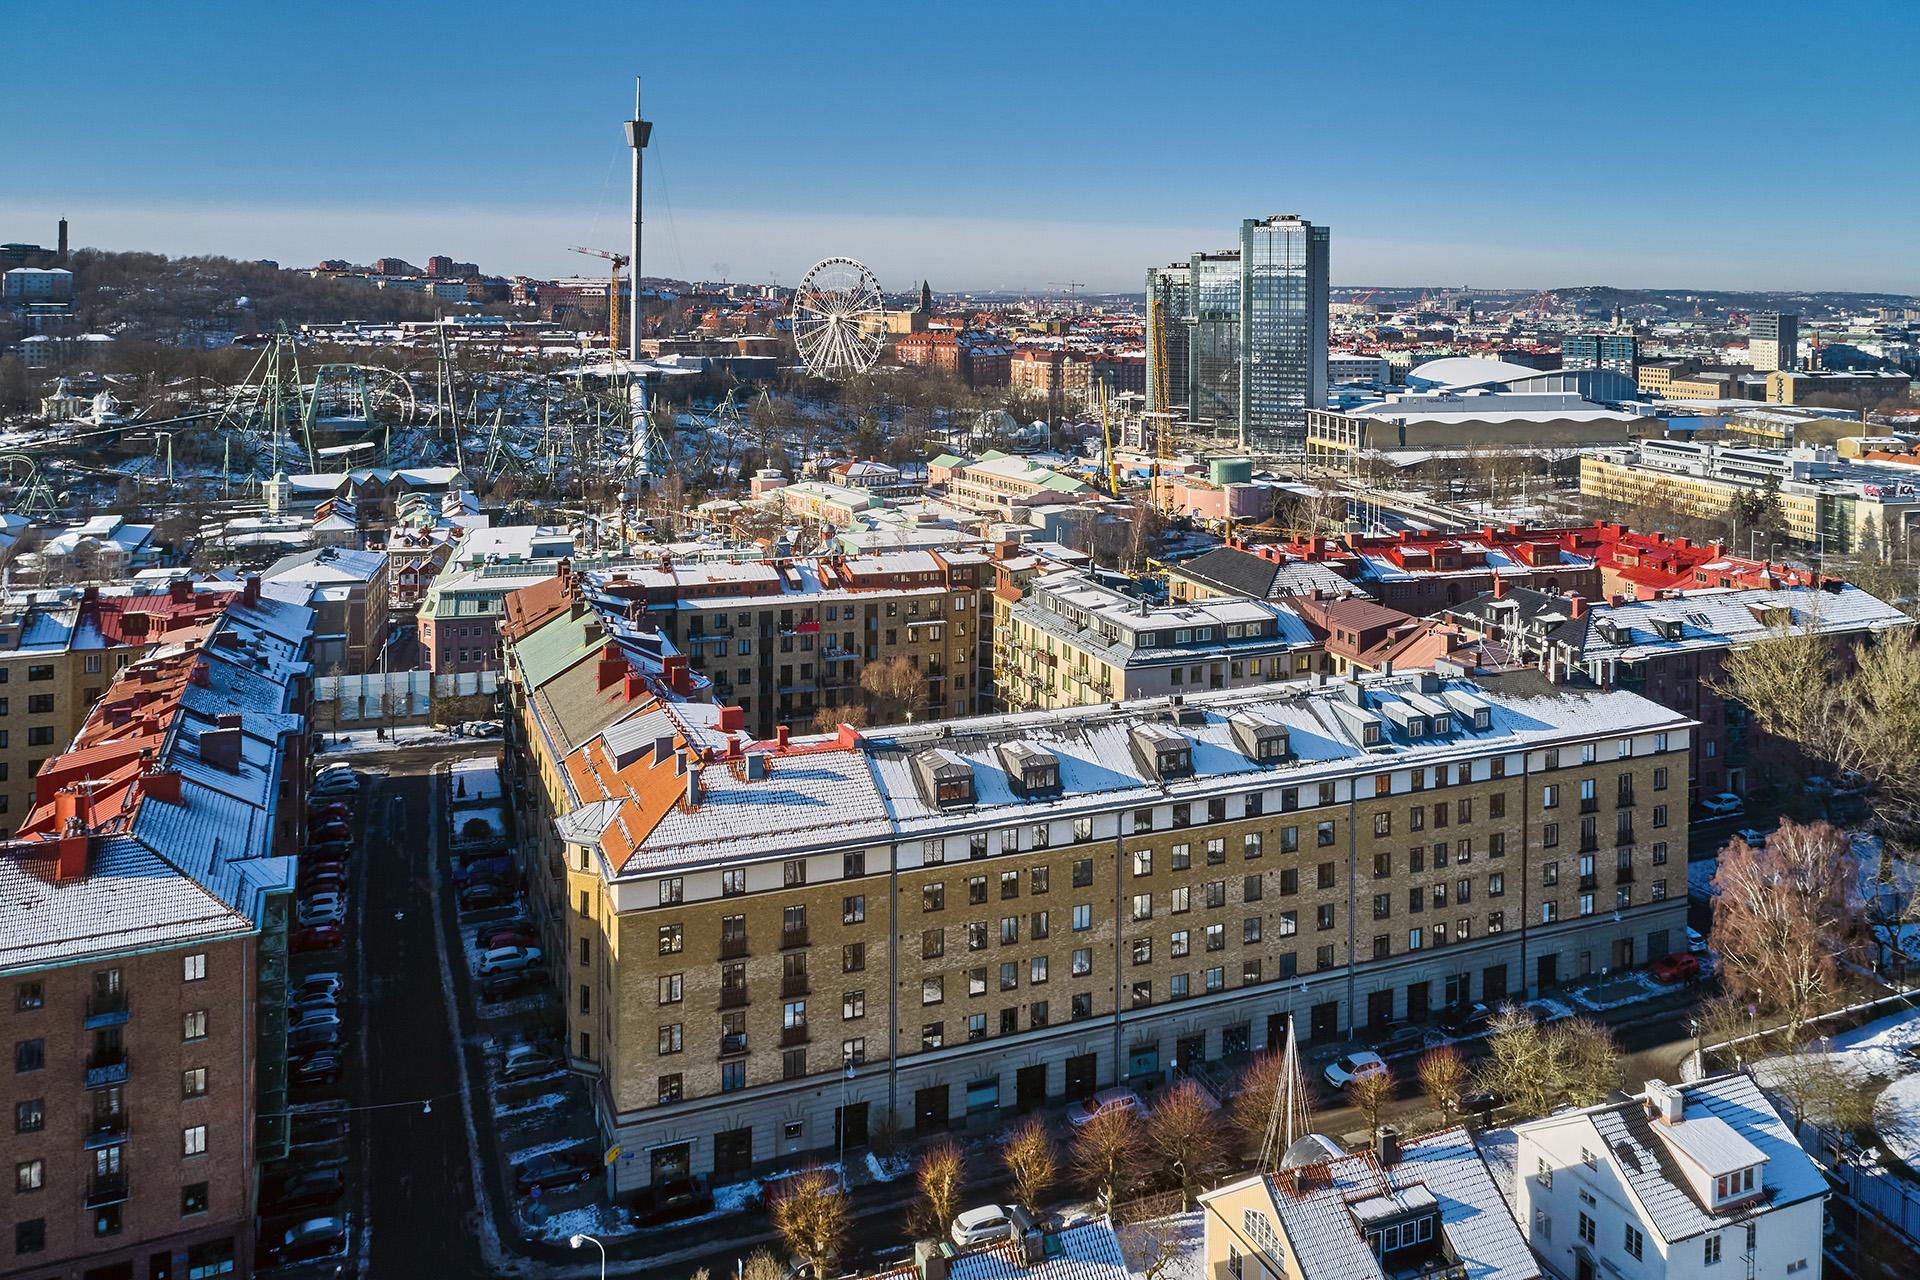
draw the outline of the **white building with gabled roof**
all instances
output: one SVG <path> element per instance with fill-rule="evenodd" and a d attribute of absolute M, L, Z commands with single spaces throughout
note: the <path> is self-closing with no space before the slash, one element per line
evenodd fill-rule
<path fill-rule="evenodd" d="M 1771 1102 L 1749 1076 L 1737 1073 L 1678 1088 L 1654 1079 L 1637 1098 L 1566 1112 L 1517 1125 L 1514 1211 L 1532 1247 L 1552 1275 L 1568 1280 L 1622 1277 L 1631 1280 L 1820 1280 L 1824 1211 L 1829 1186 Z"/>

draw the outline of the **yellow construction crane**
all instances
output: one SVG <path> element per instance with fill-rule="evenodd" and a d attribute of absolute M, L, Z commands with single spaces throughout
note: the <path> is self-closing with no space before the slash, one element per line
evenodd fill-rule
<path fill-rule="evenodd" d="M 1105 451 L 1104 456 L 1104 470 L 1109 496 L 1119 497 L 1119 468 L 1114 451 L 1113 438 L 1109 416 L 1106 384 L 1104 380 L 1100 384 L 1100 413 Z"/>
<path fill-rule="evenodd" d="M 606 250 L 573 246 L 570 251 L 608 260 L 611 264 L 610 289 L 608 299 L 610 339 L 610 352 L 617 362 L 621 349 L 621 312 L 620 289 L 621 273 L 631 260 L 628 255 Z"/>
<path fill-rule="evenodd" d="M 1171 414 L 1169 394 L 1164 309 L 1162 302 L 1157 297 L 1149 299 L 1148 326 L 1152 349 L 1152 366 L 1155 371 L 1153 402 L 1148 416 L 1152 419 L 1155 440 L 1151 487 L 1151 500 L 1156 507 L 1164 511 L 1167 505 L 1162 488 L 1165 476 L 1170 475 L 1172 467 Z"/>

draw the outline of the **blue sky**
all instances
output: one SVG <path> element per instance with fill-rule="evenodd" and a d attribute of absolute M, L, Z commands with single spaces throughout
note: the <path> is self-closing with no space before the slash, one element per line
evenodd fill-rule
<path fill-rule="evenodd" d="M 793 281 L 819 256 L 864 258 L 891 288 L 928 276 L 937 288 L 980 289 L 1070 281 L 1138 290 L 1145 266 L 1231 243 L 1240 218 L 1291 211 L 1332 226 L 1334 282 L 1920 290 L 1920 170 L 1912 141 L 1920 7 L 1871 1 L 1828 10 L 1802 3 L 1263 4 L 831 3 L 90 3 L 10 9 L 11 41 L 50 56 L 10 60 L 1 94 L 19 127 L 0 134 L 0 239 L 46 240 L 65 211 L 78 244 L 271 257 L 287 263 L 444 253 L 502 272 L 597 271 L 567 245 L 623 243 L 627 176 L 620 130 L 639 73 L 656 127 L 648 172 L 648 273 Z"/>

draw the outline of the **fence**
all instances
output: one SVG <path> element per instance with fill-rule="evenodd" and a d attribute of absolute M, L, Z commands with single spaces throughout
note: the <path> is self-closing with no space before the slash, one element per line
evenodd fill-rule
<path fill-rule="evenodd" d="M 432 723 L 435 704 L 463 698 L 492 699 L 498 688 L 499 672 L 493 671 L 436 674 L 415 670 L 381 673 L 318 677 L 315 682 L 316 722 L 324 727 L 342 729 L 380 725 Z"/>
<path fill-rule="evenodd" d="M 1837 1133 L 1808 1120 L 1797 1125 L 1797 1137 L 1839 1193 L 1859 1208 L 1870 1213 L 1913 1244 L 1920 1245 L 1920 1188 L 1902 1174 L 1883 1165 L 1872 1151 L 1865 1150 L 1850 1136 Z"/>
<path fill-rule="evenodd" d="M 1173 1190 L 1117 1203 L 1113 1207 L 1110 1215 L 1113 1223 L 1118 1226 L 1167 1217 L 1183 1212 L 1185 1208 L 1183 1196 L 1179 1190 Z"/>

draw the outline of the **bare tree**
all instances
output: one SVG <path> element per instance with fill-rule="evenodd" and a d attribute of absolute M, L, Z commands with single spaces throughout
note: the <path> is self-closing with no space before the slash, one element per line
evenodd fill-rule
<path fill-rule="evenodd" d="M 1371 1139 L 1378 1139 L 1381 1113 L 1386 1103 L 1393 1095 L 1395 1082 L 1391 1069 L 1382 1064 L 1381 1070 L 1361 1073 L 1350 1079 L 1345 1088 L 1346 1097 L 1360 1112 L 1368 1126 Z"/>
<path fill-rule="evenodd" d="M 1458 1049 L 1449 1044 L 1439 1046 L 1426 1052 L 1419 1061 L 1418 1074 L 1425 1095 L 1439 1107 L 1445 1117 L 1450 1118 L 1461 1109 L 1463 1097 L 1470 1079 L 1470 1071 Z"/>
<path fill-rule="evenodd" d="M 742 1267 L 740 1280 L 785 1280 L 786 1268 L 769 1250 L 761 1247 L 748 1256 Z"/>
<path fill-rule="evenodd" d="M 1183 1208 L 1191 1208 L 1196 1192 L 1208 1188 L 1230 1165 L 1230 1156 L 1215 1105 L 1196 1082 L 1185 1079 L 1167 1091 L 1153 1110 L 1146 1125 L 1147 1143 L 1165 1170 L 1177 1182 L 1183 1198 Z"/>
<path fill-rule="evenodd" d="M 1619 1051 L 1609 1032 L 1586 1019 L 1569 1018 L 1541 1027 L 1524 1011 L 1510 1006 L 1495 1015 L 1488 1057 L 1478 1075 L 1480 1086 L 1507 1098 L 1523 1116 L 1542 1116 L 1565 1101 L 1587 1106 L 1602 1100 L 1625 1078 Z"/>
<path fill-rule="evenodd" d="M 872 722 L 866 707 L 858 702 L 819 707 L 812 720 L 811 727 L 816 733 L 834 734 L 843 723 L 857 729 L 865 727 Z"/>
<path fill-rule="evenodd" d="M 843 1249 L 850 1220 L 851 1201 L 834 1173 L 817 1167 L 806 1169 L 786 1181 L 780 1193 L 769 1205 L 770 1222 L 787 1248 L 809 1265 L 815 1280 L 824 1280 Z"/>
<path fill-rule="evenodd" d="M 1267 1051 L 1255 1057 L 1241 1073 L 1233 1099 L 1230 1121 L 1248 1144 L 1263 1144 L 1274 1111 L 1285 1085 L 1285 1055 L 1278 1051 Z"/>
<path fill-rule="evenodd" d="M 1124 1195 L 1139 1185 L 1146 1148 L 1144 1129 L 1134 1109 L 1110 1107 L 1099 1112 L 1074 1135 L 1070 1162 L 1081 1183 L 1108 1211 Z"/>
<path fill-rule="evenodd" d="M 880 703 L 885 712 L 884 723 L 910 718 L 914 712 L 925 705 L 928 695 L 927 679 L 906 656 L 897 656 L 883 662 L 871 663 L 862 669 L 859 679 L 861 687 Z"/>
<path fill-rule="evenodd" d="M 915 1176 L 920 1198 L 910 1216 L 918 1231 L 938 1237 L 944 1236 L 958 1210 L 959 1197 L 965 1180 L 964 1156 L 959 1147 L 949 1141 L 941 1141 L 923 1152 L 916 1165 Z"/>
<path fill-rule="evenodd" d="M 1003 1155 L 1015 1200 L 1030 1210 L 1037 1210 L 1046 1194 L 1058 1180 L 1060 1170 L 1058 1153 L 1044 1123 L 1036 1116 L 1026 1120 L 1009 1133 L 1004 1146 Z"/>
<path fill-rule="evenodd" d="M 1621 1054 L 1610 1031 L 1586 1018 L 1568 1018 L 1549 1024 L 1545 1032 L 1550 1058 L 1558 1067 L 1563 1099 L 1577 1106 L 1597 1105 L 1624 1082 L 1624 1069 Z"/>
<path fill-rule="evenodd" d="M 1853 957 L 1863 936 L 1865 916 L 1861 904 L 1858 866 L 1845 833 L 1825 823 L 1802 825 L 1785 820 L 1760 850 L 1735 837 L 1721 854 L 1714 883 L 1712 942 L 1720 957 L 1722 978 L 1728 993 L 1783 1021 L 1789 1046 L 1798 1046 L 1800 1029 L 1813 1016 L 1831 1006 L 1843 988 L 1841 962 Z"/>

